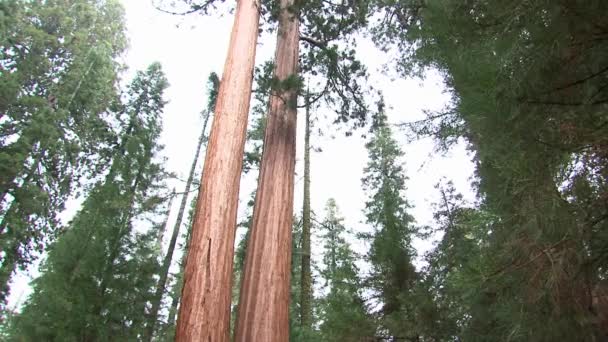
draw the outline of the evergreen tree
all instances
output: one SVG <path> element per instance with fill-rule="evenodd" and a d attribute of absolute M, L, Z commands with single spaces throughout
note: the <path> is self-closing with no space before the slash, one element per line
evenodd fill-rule
<path fill-rule="evenodd" d="M 356 265 L 357 257 L 346 240 L 347 231 L 342 222 L 343 218 L 339 214 L 335 200 L 329 199 L 326 206 L 326 216 L 321 225 L 324 243 L 323 264 L 324 268 L 320 275 L 324 281 L 327 294 L 321 299 L 320 328 L 320 334 L 323 341 L 360 341 L 365 338 L 374 336 L 376 328 L 375 323 L 368 313 L 365 303 L 360 292 L 363 284 L 358 274 L 358 269 Z"/>
<path fill-rule="evenodd" d="M 302 215 L 302 233 L 301 274 L 300 278 L 301 288 L 301 296 L 300 303 L 301 307 L 300 316 L 300 324 L 303 329 L 310 329 L 312 322 L 312 309 L 311 305 L 313 294 L 311 264 L 311 218 L 310 169 L 310 150 L 311 120 L 309 94 L 305 94 L 305 126 L 304 159 L 304 187 Z"/>
<path fill-rule="evenodd" d="M 406 177 L 399 159 L 404 156 L 396 141 L 392 138 L 390 129 L 386 123 L 381 102 L 380 107 L 380 123 L 373 133 L 371 140 L 367 144 L 369 158 L 362 181 L 363 188 L 370 194 L 365 211 L 368 223 L 373 226 L 373 233 L 364 236 L 370 241 L 370 248 L 366 258 L 372 266 L 366 281 L 375 294 L 380 305 L 379 316 L 382 329 L 394 337 L 405 338 L 417 338 L 416 325 L 410 302 L 415 286 L 420 277 L 413 264 L 413 260 L 416 254 L 411 244 L 413 236 L 416 232 L 413 219 L 407 211 L 410 206 L 404 198 Z"/>
<path fill-rule="evenodd" d="M 278 84 L 273 91 L 274 95 L 270 98 L 264 138 L 264 151 L 261 162 L 250 236 L 241 287 L 235 337 L 237 341 L 252 340 L 289 340 L 289 295 L 291 259 L 291 230 L 292 226 L 296 136 L 299 29 L 299 17 L 292 10 L 294 0 L 281 0 L 280 4 L 273 78 Z M 263 238 L 274 235 L 273 239 Z M 258 290 L 264 287 L 264 293 Z"/>
<path fill-rule="evenodd" d="M 605 100 L 608 95 L 605 76 L 608 69 L 602 56 L 606 48 L 606 20 L 602 15 L 607 9 L 605 2 L 532 1 L 528 3 L 491 1 L 394 2 L 377 1 L 376 6 L 390 18 L 376 26 L 377 41 L 386 46 L 396 44 L 404 54 L 399 64 L 406 73 L 431 66 L 437 68 L 446 75 L 446 84 L 454 95 L 453 107 L 413 127 L 418 133 L 434 135 L 442 142 L 453 142 L 464 136 L 475 154 L 477 164 L 478 190 L 484 209 L 498 218 L 485 227 L 491 255 L 485 259 L 477 285 L 480 290 L 470 300 L 479 304 L 475 319 L 486 322 L 484 328 L 470 331 L 475 340 L 502 339 L 515 341 L 544 340 L 603 340 L 607 335 L 602 303 L 598 298 L 604 296 L 606 225 L 606 181 L 608 159 L 605 152 L 607 121 Z"/>
<path fill-rule="evenodd" d="M 161 191 L 164 172 L 156 160 L 156 155 L 161 147 L 157 142 L 161 131 L 161 116 L 164 104 L 162 96 L 167 84 L 159 63 L 151 65 L 146 72 L 138 72 L 128 90 L 128 101 L 121 116 L 120 141 L 107 176 L 93 188 L 82 207 L 67 229 L 52 247 L 41 269 L 42 275 L 33 282 L 34 291 L 15 322 L 14 339 L 33 341 L 87 341 L 134 340 L 143 334 L 148 302 L 153 299 L 154 277 L 158 268 L 155 239 L 158 232 L 153 230 L 137 231 L 134 225 L 140 220 L 155 213 L 155 209 L 162 201 Z"/>
<path fill-rule="evenodd" d="M 489 240 L 485 230 L 497 218 L 483 208 L 474 208 L 466 204 L 451 182 L 441 183 L 436 186 L 440 194 L 439 202 L 435 204 L 434 216 L 436 227 L 435 231 L 444 234 L 436 246 L 426 257 L 427 262 L 425 282 L 434 300 L 435 315 L 433 320 L 424 320 L 420 323 L 439 340 L 478 340 L 480 336 L 475 336 L 474 332 L 485 331 L 493 322 L 483 315 L 484 307 L 492 295 L 480 287 L 481 277 L 488 265 L 487 260 L 492 258 L 492 251 L 489 247 Z M 480 298 L 478 302 L 469 299 Z"/>
<path fill-rule="evenodd" d="M 120 66 L 115 60 L 125 47 L 123 9 L 116 0 L 40 1 L 8 0 L 0 3 L 0 64 L 3 71 L 0 75 L 0 247 L 2 251 L 0 273 L 0 301 L 4 301 L 9 290 L 10 277 L 17 268 L 24 268 L 52 241 L 59 226 L 57 215 L 62 209 L 67 196 L 74 190 L 83 176 L 92 177 L 93 172 L 101 172 L 108 163 L 108 152 L 113 148 L 115 138 L 110 129 L 111 114 L 108 108 L 117 96 L 115 84 Z"/>
<path fill-rule="evenodd" d="M 171 305 L 168 309 L 168 315 L 167 322 L 159 326 L 158 340 L 163 341 L 173 341 L 175 337 L 175 329 L 177 312 L 183 286 L 183 276 L 185 265 L 192 229 L 193 220 L 196 207 L 196 196 L 191 202 L 188 217 L 187 230 L 182 234 L 183 242 L 179 249 L 181 250 L 182 254 L 179 263 L 179 268 L 177 273 L 171 275 L 173 283 L 169 292 L 171 299 Z"/>

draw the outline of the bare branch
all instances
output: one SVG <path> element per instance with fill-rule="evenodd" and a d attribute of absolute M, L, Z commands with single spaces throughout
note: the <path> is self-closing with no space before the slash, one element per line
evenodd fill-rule
<path fill-rule="evenodd" d="M 300 35 L 300 40 L 303 41 L 304 41 L 312 45 L 321 49 L 326 49 L 327 47 L 327 43 L 325 42 L 320 41 L 311 37 L 305 36 Z"/>

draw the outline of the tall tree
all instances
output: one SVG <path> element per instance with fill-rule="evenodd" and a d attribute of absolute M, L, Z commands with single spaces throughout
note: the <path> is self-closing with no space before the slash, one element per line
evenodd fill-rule
<path fill-rule="evenodd" d="M 156 213 L 156 208 L 162 201 L 160 194 L 164 173 L 155 156 L 161 147 L 158 143 L 162 125 L 161 116 L 164 103 L 162 95 L 167 83 L 159 64 L 152 64 L 146 72 L 139 72 L 130 85 L 128 93 L 129 101 L 124 108 L 120 136 L 120 142 L 105 180 L 95 186 L 71 224 L 52 247 L 42 269 L 42 275 L 34 281 L 34 292 L 27 301 L 21 314 L 17 317 L 13 339 L 20 340 L 134 340 L 144 332 L 145 321 L 143 313 L 153 295 L 154 276 L 158 268 L 155 241 L 157 232 L 153 230 L 139 233 L 133 228 L 137 220 Z"/>
<path fill-rule="evenodd" d="M 365 209 L 368 223 L 372 225 L 374 230 L 367 238 L 372 242 L 366 259 L 372 264 L 367 281 L 370 287 L 376 294 L 381 306 L 379 313 L 382 328 L 394 337 L 405 338 L 417 338 L 414 327 L 415 323 L 411 319 L 411 313 L 408 313 L 408 298 L 412 293 L 419 276 L 413 264 L 413 260 L 416 255 L 411 243 L 415 230 L 412 216 L 407 212 L 410 206 L 404 198 L 406 175 L 399 159 L 403 157 L 403 153 L 394 139 L 383 112 L 383 103 L 379 103 L 380 121 L 371 139 L 366 145 L 369 157 L 362 181 L 363 188 L 370 194 Z"/>
<path fill-rule="evenodd" d="M 231 290 L 234 240 L 237 213 L 238 193 L 246 131 L 259 22 L 259 4 L 253 0 L 240 0 L 237 4 L 229 48 L 215 108 L 215 116 L 211 130 L 202 177 L 192 235 L 185 268 L 183 289 L 176 333 L 176 341 L 198 341 L 202 340 L 225 341 L 229 340 Z"/>
<path fill-rule="evenodd" d="M 365 70 L 362 66 L 354 57 L 354 49 L 340 50 L 334 42 L 344 34 L 354 33 L 365 21 L 367 3 L 353 7 L 342 5 L 338 6 L 322 1 L 313 2 L 293 2 L 288 7 L 297 22 L 290 26 L 295 27 L 295 31 L 299 30 L 300 16 L 306 15 L 302 21 L 306 33 L 311 33 L 302 40 L 308 42 L 310 49 L 302 57 L 306 60 L 305 71 L 313 75 L 320 74 L 324 75 L 327 79 L 325 83 L 314 97 L 315 101 L 323 98 L 327 102 L 338 107 L 339 121 L 346 121 L 350 118 L 358 119 L 357 124 L 363 123 L 366 111 L 360 95 L 364 92 L 356 81 L 365 74 Z M 266 21 L 273 22 L 279 21 L 279 27 L 287 7 L 283 4 L 278 6 L 274 1 L 263 1 L 260 9 Z M 267 81 L 272 84 L 269 96 L 274 97 L 279 93 L 297 87 L 298 81 L 295 71 L 288 80 L 275 77 Z M 187 1 L 191 9 L 187 12 L 201 11 L 206 13 L 213 5 L 213 1 L 199 3 Z M 276 60 L 275 69 L 284 69 L 283 62 Z M 297 64 L 298 55 L 296 50 L 293 64 Z M 289 159 L 281 162 L 289 166 Z M 288 230 L 290 225 L 284 225 L 284 230 Z M 293 37 L 298 38 L 300 34 L 294 33 Z M 348 48 L 353 44 L 347 44 Z M 269 124 L 266 130 L 270 130 Z"/>
<path fill-rule="evenodd" d="M 502 3 L 498 1 L 390 2 L 378 1 L 387 18 L 380 26 L 377 42 L 398 44 L 404 54 L 399 63 L 406 72 L 431 66 L 440 69 L 446 77 L 446 84 L 454 95 L 453 106 L 443 113 L 435 113 L 418 128 L 418 132 L 434 135 L 442 142 L 453 142 L 462 137 L 466 138 L 476 157 L 479 197 L 483 200 L 484 208 L 497 217 L 486 229 L 492 254 L 480 271 L 477 295 L 471 299 L 485 309 L 476 313 L 476 320 L 489 322 L 483 330 L 470 330 L 477 340 L 506 339 L 521 341 L 534 340 L 602 340 L 607 336 L 605 306 L 597 298 L 604 296 L 606 234 L 606 182 L 598 180 L 607 174 L 608 162 L 605 151 L 607 131 L 606 100 L 608 89 L 605 76 L 608 69 L 601 51 L 606 50 L 606 19 L 600 14 L 607 10 L 605 2 L 532 1 L 525 3 Z"/>
<path fill-rule="evenodd" d="M 215 98 L 219 85 L 219 80 L 216 74 L 212 73 L 209 78 L 209 92 L 210 98 L 208 102 L 207 108 L 203 113 L 204 120 L 202 130 L 198 142 L 188 178 L 186 182 L 182 198 L 176 220 L 166 253 L 161 267 L 159 280 L 156 289 L 155 298 L 153 302 L 146 334 L 146 340 L 151 341 L 154 334 L 158 313 L 161 306 L 162 298 L 166 285 L 173 256 L 186 207 L 191 188 L 194 178 L 200 152 L 202 145 L 206 142 L 207 138 L 206 130 L 208 121 L 210 117 L 211 113 L 210 109 L 214 107 L 216 99 Z"/>
<path fill-rule="evenodd" d="M 281 0 L 278 27 L 274 77 L 277 83 L 270 101 L 265 133 L 264 145 L 251 231 L 245 264 L 245 270 L 240 295 L 235 337 L 237 341 L 260 340 L 287 341 L 289 337 L 289 310 L 291 255 L 291 229 L 292 223 L 296 136 L 297 96 L 299 79 L 297 75 L 299 43 L 298 14 L 292 12 L 293 0 Z"/>
<path fill-rule="evenodd" d="M 490 246 L 485 227 L 492 224 L 497 218 L 484 208 L 474 208 L 464 202 L 461 195 L 457 193 L 452 183 L 440 184 L 435 187 L 439 190 L 439 201 L 435 205 L 434 216 L 436 227 L 443 235 L 436 247 L 427 256 L 426 281 L 434 299 L 438 314 L 437 320 L 424 319 L 420 325 L 434 332 L 434 336 L 441 340 L 478 340 L 495 323 L 483 314 L 488 303 L 492 301 L 492 295 L 484 290 L 479 296 L 479 271 L 489 266 L 488 260 L 492 258 L 493 250 Z M 480 300 L 469 300 L 475 298 Z"/>
<path fill-rule="evenodd" d="M 172 288 L 170 293 L 171 299 L 171 305 L 168 310 L 168 316 L 166 325 L 161 328 L 159 326 L 159 340 L 173 341 L 175 336 L 176 315 L 178 311 L 178 307 L 183 286 L 183 276 L 188 249 L 191 235 L 193 220 L 196 208 L 196 197 L 191 202 L 189 211 L 187 229 L 182 235 L 184 243 L 181 246 L 182 254 L 180 259 L 178 272 L 172 276 L 173 280 Z"/>
<path fill-rule="evenodd" d="M 0 300 L 4 300 L 9 290 L 10 277 L 18 267 L 26 267 L 37 254 L 53 239 L 59 225 L 56 215 L 63 209 L 64 202 L 83 176 L 99 173 L 109 164 L 107 152 L 113 148 L 115 138 L 109 128 L 110 116 L 108 108 L 117 95 L 115 84 L 120 66 L 115 59 L 125 48 L 123 9 L 116 0 L 34 1 L 11 0 L 0 3 L 0 64 L 3 70 L 0 76 L 0 247 L 2 251 L 0 273 Z"/>
<path fill-rule="evenodd" d="M 346 121 L 350 118 L 358 119 L 359 124 L 365 120 L 366 106 L 359 96 L 362 91 L 356 80 L 365 74 L 365 69 L 354 57 L 354 49 L 341 51 L 335 41 L 356 31 L 365 20 L 366 4 L 352 8 L 348 6 L 336 6 L 322 2 L 291 2 L 283 1 L 278 8 L 265 2 L 272 19 L 278 18 L 278 29 L 274 76 L 272 80 L 271 101 L 267 122 L 263 156 L 250 243 L 248 249 L 237 330 L 237 338 L 251 338 L 254 334 L 258 338 L 283 339 L 288 337 L 287 331 L 282 330 L 288 326 L 287 312 L 288 302 L 287 290 L 289 251 L 290 245 L 289 240 L 293 200 L 293 176 L 282 174 L 293 167 L 295 156 L 295 119 L 297 95 L 300 85 L 298 65 L 300 37 L 309 45 L 302 57 L 302 70 L 313 75 L 320 74 L 326 77 L 326 82 L 314 97 L 314 102 L 322 98 L 327 102 L 338 107 L 338 121 Z M 253 311 L 253 307 L 272 305 L 271 314 L 280 318 L 268 321 L 273 323 L 253 329 L 253 322 L 260 320 L 255 312 L 245 313 L 241 310 Z M 286 284 L 281 284 L 264 277 L 257 277 L 258 272 L 270 272 L 281 268 L 274 275 Z M 255 290 L 268 287 L 262 284 L 249 284 L 248 279 L 276 284 L 263 294 Z M 300 36 L 300 22 L 305 32 L 310 36 Z M 271 326 L 276 323 L 282 328 L 276 329 Z M 279 236 L 273 240 L 265 236 Z M 285 206 L 274 205 L 275 201 Z M 252 290 L 256 294 L 247 294 Z M 286 116 L 279 111 L 286 111 Z M 264 237 L 258 239 L 257 234 Z M 275 246 L 283 246 L 284 250 Z M 272 298 L 282 298 L 276 301 Z"/>

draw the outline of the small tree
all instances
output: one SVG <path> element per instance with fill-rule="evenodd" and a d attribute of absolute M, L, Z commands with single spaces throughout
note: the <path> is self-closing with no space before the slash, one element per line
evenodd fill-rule
<path fill-rule="evenodd" d="M 343 219 L 339 214 L 335 200 L 331 199 L 327 202 L 325 219 L 320 225 L 323 232 L 324 249 L 323 258 L 323 269 L 321 273 L 321 278 L 324 282 L 327 293 L 320 301 L 320 333 L 324 341 L 360 341 L 364 338 L 374 336 L 376 329 L 375 323 L 368 313 L 365 303 L 360 292 L 363 284 L 358 274 L 358 269 L 356 265 L 357 256 L 352 250 L 347 240 L 347 230 L 342 223 Z"/>

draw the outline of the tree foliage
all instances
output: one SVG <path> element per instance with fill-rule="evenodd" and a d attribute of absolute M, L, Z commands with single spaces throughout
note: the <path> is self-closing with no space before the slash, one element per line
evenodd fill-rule
<path fill-rule="evenodd" d="M 524 2 L 474 1 L 392 2 L 378 1 L 376 5 L 385 15 L 375 28 L 379 42 L 386 48 L 400 47 L 404 57 L 397 63 L 400 70 L 409 74 L 430 67 L 440 69 L 453 96 L 452 108 L 442 113 L 435 113 L 415 129 L 420 133 L 433 135 L 444 142 L 452 138 L 465 137 L 475 155 L 477 165 L 478 191 L 485 212 L 496 218 L 483 227 L 490 253 L 482 259 L 476 285 L 479 290 L 470 300 L 480 311 L 470 312 L 472 321 L 483 322 L 483 326 L 470 325 L 465 332 L 470 340 L 602 340 L 606 335 L 603 303 L 605 270 L 606 185 L 604 181 L 608 165 L 606 155 L 606 63 L 602 56 L 606 48 L 606 19 L 600 14 L 607 10 L 605 2 L 530 1 Z"/>
<path fill-rule="evenodd" d="M 416 231 L 413 218 L 408 212 L 410 206 L 405 198 L 406 178 L 400 159 L 403 155 L 384 118 L 383 106 L 380 102 L 380 121 L 367 145 L 369 162 L 364 170 L 363 187 L 369 194 L 369 199 L 366 203 L 365 211 L 368 223 L 374 228 L 372 234 L 362 234 L 371 244 L 366 257 L 370 264 L 370 269 L 366 284 L 373 292 L 379 306 L 380 330 L 394 337 L 405 338 L 413 338 L 418 336 L 415 308 L 412 304 L 412 298 L 416 295 L 415 289 L 420 277 L 413 264 L 416 253 L 411 243 Z"/>
<path fill-rule="evenodd" d="M 326 216 L 321 225 L 321 229 L 324 233 L 322 237 L 324 242 L 323 267 L 320 280 L 324 283 L 324 289 L 328 293 L 320 299 L 319 319 L 320 323 L 319 333 L 323 341 L 359 341 L 364 337 L 371 337 L 375 335 L 376 327 L 374 320 L 368 312 L 362 293 L 363 282 L 360 277 L 358 268 L 356 264 L 358 257 L 347 242 L 348 232 L 342 221 L 335 200 L 329 199 L 326 205 Z"/>
<path fill-rule="evenodd" d="M 156 208 L 162 201 L 164 171 L 158 160 L 159 145 L 158 140 L 162 125 L 161 116 L 164 104 L 162 95 L 167 83 L 159 64 L 152 64 L 146 72 L 139 72 L 128 89 L 128 101 L 122 108 L 119 140 L 109 172 L 103 181 L 96 184 L 78 213 L 51 249 L 41 268 L 42 275 L 33 282 L 34 292 L 27 301 L 20 315 L 15 318 L 13 338 L 32 341 L 127 340 L 134 340 L 143 333 L 148 302 L 154 298 L 155 275 L 158 269 L 156 242 L 157 232 L 147 227 L 143 230 L 135 228 L 147 217 L 154 214 Z"/>
<path fill-rule="evenodd" d="M 0 247 L 3 252 L 0 273 L 0 299 L 4 300 L 7 294 L 10 277 L 18 267 L 23 268 L 53 239 L 59 225 L 57 215 L 63 208 L 66 199 L 82 178 L 104 170 L 116 139 L 111 127 L 112 113 L 109 109 L 117 98 L 116 81 L 120 65 L 115 60 L 125 47 L 124 26 L 122 7 L 115 0 L 43 1 L 8 0 L 0 4 L 0 123 Z"/>

